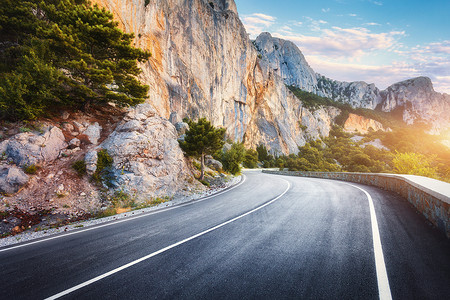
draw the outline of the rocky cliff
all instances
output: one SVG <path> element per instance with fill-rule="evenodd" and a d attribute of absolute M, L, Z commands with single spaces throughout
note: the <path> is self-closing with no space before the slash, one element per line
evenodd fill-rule
<path fill-rule="evenodd" d="M 143 72 L 141 79 L 150 86 L 149 101 L 156 109 L 159 115 L 176 123 L 184 117 L 206 117 L 216 125 L 227 128 L 227 136 L 236 141 L 244 141 L 247 147 L 255 147 L 262 142 L 274 153 L 284 153 L 297 152 L 297 145 L 303 145 L 308 137 L 319 138 L 319 133 L 327 135 L 328 126 L 318 130 L 319 124 L 326 123 L 337 115 L 329 115 L 324 111 L 320 113 L 313 113 L 302 108 L 302 103 L 286 89 L 283 79 L 293 71 L 292 83 L 307 87 L 316 83 L 313 77 L 311 83 L 304 79 L 306 74 L 314 75 L 310 67 L 301 69 L 304 59 L 296 46 L 289 42 L 278 41 L 286 45 L 285 57 L 292 57 L 285 69 L 274 70 L 274 63 L 268 58 L 259 59 L 256 48 L 249 39 L 244 27 L 240 20 L 233 0 L 208 1 L 202 0 L 152 0 L 146 6 L 144 0 L 94 0 L 100 5 L 112 11 L 124 30 L 136 33 L 136 45 L 151 52 L 152 56 L 149 62 L 142 66 Z M 304 118 L 308 118 L 312 129 L 304 131 L 299 125 L 299 121 Z"/>
<path fill-rule="evenodd" d="M 450 125 L 450 117 L 442 113 L 449 104 L 448 97 L 434 92 L 432 88 L 422 92 L 421 85 L 399 83 L 381 92 L 375 85 L 362 82 L 341 82 L 332 80 L 314 72 L 296 45 L 291 42 L 275 38 L 264 32 L 252 43 L 249 39 L 244 27 L 240 20 L 233 0 L 152 0 L 146 5 L 144 0 L 94 0 L 100 5 L 112 11 L 124 30 L 136 33 L 135 45 L 152 52 L 152 58 L 142 66 L 143 72 L 141 79 L 150 86 L 149 101 L 156 109 L 160 116 L 168 119 L 175 124 L 185 117 L 195 118 L 206 117 L 215 125 L 226 128 L 228 137 L 236 141 L 244 141 L 247 147 L 254 147 L 262 142 L 274 153 L 292 153 L 309 138 L 317 138 L 321 135 L 328 135 L 328 126 L 321 127 L 339 115 L 339 111 L 324 108 L 318 113 L 304 108 L 301 101 L 292 95 L 285 85 L 294 85 L 302 89 L 356 107 L 391 111 L 399 107 L 404 108 L 404 120 L 411 124 L 421 118 L 432 123 L 435 130 Z M 303 124 L 307 117 L 309 126 Z"/>

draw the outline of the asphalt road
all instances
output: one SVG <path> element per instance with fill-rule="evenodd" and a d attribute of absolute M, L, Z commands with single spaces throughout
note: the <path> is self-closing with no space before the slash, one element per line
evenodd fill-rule
<path fill-rule="evenodd" d="M 389 292 L 383 291 L 382 299 L 450 299 L 450 243 L 444 235 L 434 228 L 403 199 L 391 193 L 372 187 L 329 180 L 271 175 L 254 172 L 245 172 L 246 180 L 239 186 L 218 196 L 150 214 L 146 216 L 89 230 L 82 229 L 77 233 L 21 247 L 0 249 L 0 299 L 43 299 L 57 295 L 67 299 L 340 299 L 378 299 L 383 285 Z M 376 263 L 377 245 L 374 233 L 379 233 L 384 261 Z M 368 197 L 364 191 L 371 196 L 377 223 L 374 229 Z M 383 268 L 388 277 L 383 279 Z"/>

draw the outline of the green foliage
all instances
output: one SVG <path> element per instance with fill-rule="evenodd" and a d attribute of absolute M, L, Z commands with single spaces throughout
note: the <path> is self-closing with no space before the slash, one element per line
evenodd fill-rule
<path fill-rule="evenodd" d="M 113 161 L 112 157 L 109 155 L 106 149 L 101 149 L 97 154 L 97 168 L 95 172 L 92 176 L 92 178 L 95 182 L 99 184 L 103 182 L 106 182 L 107 186 L 111 186 L 112 176 L 112 175 L 109 169 L 112 165 Z"/>
<path fill-rule="evenodd" d="M 78 160 L 72 164 L 72 168 L 76 171 L 79 177 L 81 177 L 86 174 L 86 166 L 85 161 L 81 160 Z"/>
<path fill-rule="evenodd" d="M 429 158 L 421 154 L 415 153 L 401 153 L 397 152 L 393 159 L 393 163 L 394 171 L 399 174 L 407 174 L 423 176 L 434 178 L 437 178 L 437 168 L 432 166 L 433 158 Z"/>
<path fill-rule="evenodd" d="M 335 172 L 340 170 L 339 166 L 332 161 L 332 159 L 326 157 L 320 140 L 307 143 L 303 147 L 299 147 L 299 152 L 297 156 L 290 156 L 286 161 L 286 166 L 288 170 L 295 171 L 322 171 Z"/>
<path fill-rule="evenodd" d="M 200 180 L 203 180 L 204 176 L 204 159 L 205 155 L 211 155 L 222 148 L 224 144 L 225 128 L 216 128 L 208 121 L 204 118 L 200 118 L 197 123 L 188 119 L 189 129 L 186 133 L 184 141 L 180 141 L 180 146 L 187 156 L 199 157 L 201 161 L 201 171 Z"/>
<path fill-rule="evenodd" d="M 257 167 L 258 157 L 258 153 L 256 150 L 250 149 L 248 150 L 246 150 L 243 162 L 243 166 L 247 168 L 255 168 Z"/>
<path fill-rule="evenodd" d="M 134 207 L 137 205 L 136 204 L 133 197 L 132 197 L 127 193 L 121 190 L 116 190 L 110 200 L 112 204 L 115 208 L 123 208 Z"/>
<path fill-rule="evenodd" d="M 210 187 L 210 186 L 209 182 L 208 182 L 204 180 L 199 180 L 200 182 L 201 183 L 206 186 L 209 187 Z"/>
<path fill-rule="evenodd" d="M 32 165 L 27 165 L 23 167 L 24 172 L 28 174 L 32 175 L 36 174 L 39 168 L 39 167 L 34 164 L 30 164 Z"/>
<path fill-rule="evenodd" d="M 222 160 L 223 168 L 224 170 L 229 172 L 234 175 L 239 174 L 241 170 L 241 164 L 244 160 L 246 154 L 246 150 L 243 145 L 244 144 L 238 143 L 233 143 L 231 147 L 231 149 L 226 152 L 222 153 L 222 157 L 221 162 Z"/>
<path fill-rule="evenodd" d="M 62 106 L 69 106 L 82 109 L 92 104 L 104 104 L 111 101 L 121 106 L 134 105 L 143 102 L 148 90 L 147 86 L 141 85 L 135 77 L 141 72 L 137 65 L 137 61 L 145 61 L 151 55 L 132 46 L 133 35 L 124 33 L 119 29 L 110 12 L 92 5 L 86 0 L 2 0 L 0 8 L 0 118 L 17 119 L 32 119 L 44 115 L 50 110 Z"/>
<path fill-rule="evenodd" d="M 259 144 L 261 145 L 257 146 L 256 150 L 258 154 L 258 161 L 260 161 L 263 165 L 264 168 L 267 168 L 274 167 L 275 163 L 275 159 L 274 156 L 269 153 L 266 148 L 263 144 Z"/>

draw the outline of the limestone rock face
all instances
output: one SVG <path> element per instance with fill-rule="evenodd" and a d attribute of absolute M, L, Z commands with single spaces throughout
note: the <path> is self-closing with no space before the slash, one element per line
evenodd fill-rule
<path fill-rule="evenodd" d="M 350 104 L 353 108 L 362 107 L 362 108 L 375 109 L 383 100 L 379 89 L 373 84 L 368 84 L 362 81 L 354 82 L 343 82 L 332 80 L 317 73 L 317 81 L 318 83 L 315 92 L 318 96 L 326 97 L 339 102 Z"/>
<path fill-rule="evenodd" d="M 371 130 L 375 131 L 379 131 L 380 130 L 385 131 L 384 127 L 383 126 L 380 122 L 374 120 L 350 113 L 348 118 L 344 124 L 344 131 L 351 133 L 355 133 L 366 134 Z"/>
<path fill-rule="evenodd" d="M 441 129 L 450 127 L 450 95 L 438 93 L 434 91 L 431 80 L 426 77 L 419 77 L 394 84 L 383 91 L 384 101 L 382 107 L 382 111 L 391 111 L 399 107 L 403 108 L 403 120 L 408 124 L 412 124 L 417 120 L 423 120 L 433 125 L 432 131 L 437 133 Z"/>
<path fill-rule="evenodd" d="M 280 48 L 290 58 L 278 62 L 287 64 L 283 69 L 276 72 L 268 59 L 259 59 L 256 47 L 249 39 L 244 27 L 237 14 L 236 6 L 233 0 L 152 0 L 146 7 L 143 0 L 95 0 L 95 2 L 113 12 L 121 27 L 126 31 L 136 33 L 136 45 L 151 52 L 152 56 L 148 62 L 142 65 L 143 73 L 140 79 L 150 86 L 149 98 L 159 116 L 169 119 L 174 123 L 180 122 L 185 116 L 194 119 L 205 117 L 216 126 L 227 128 L 227 136 L 235 141 L 244 141 L 246 145 L 254 148 L 263 142 L 272 153 L 297 153 L 297 146 L 305 144 L 305 132 L 297 126 L 301 117 L 302 103 L 285 87 L 283 76 L 295 82 L 305 82 L 305 86 L 314 84 L 315 79 L 310 68 L 296 69 L 303 66 L 302 59 L 293 54 L 302 54 L 292 43 L 279 40 Z M 303 73 L 308 74 L 311 83 L 303 79 Z M 271 55 L 275 56 L 278 51 L 272 50 Z M 312 123 L 321 123 L 320 119 Z"/>
<path fill-rule="evenodd" d="M 255 45 L 258 51 L 268 63 L 275 74 L 282 78 L 285 84 L 290 85 L 294 85 L 303 90 L 310 92 L 314 92 L 317 88 L 317 82 L 316 75 L 312 68 L 310 67 L 302 53 L 294 43 L 281 39 L 272 37 L 271 34 L 266 32 L 259 35 L 255 41 Z"/>
<path fill-rule="evenodd" d="M 51 126 L 46 128 L 42 134 L 27 132 L 21 133 L 14 136 L 10 139 L 2 142 L 1 147 L 4 151 L 6 156 L 10 159 L 17 165 L 22 167 L 28 165 L 36 165 L 45 162 L 50 162 L 55 160 L 59 156 L 60 152 L 68 146 L 65 141 L 65 137 L 60 129 L 53 126 Z"/>
<path fill-rule="evenodd" d="M 178 192 L 191 189 L 194 180 L 186 164 L 184 156 L 177 142 L 177 133 L 175 127 L 168 121 L 156 115 L 156 111 L 148 104 L 142 104 L 130 110 L 123 120 L 114 131 L 99 147 L 106 149 L 113 159 L 113 169 L 116 185 L 141 200 L 159 196 L 171 196 Z"/>

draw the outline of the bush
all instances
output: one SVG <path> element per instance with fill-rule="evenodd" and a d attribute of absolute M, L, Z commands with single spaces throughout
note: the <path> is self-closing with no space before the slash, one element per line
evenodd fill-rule
<path fill-rule="evenodd" d="M 257 166 L 258 158 L 258 154 L 256 150 L 250 149 L 248 150 L 246 150 L 243 163 L 244 167 L 249 168 L 256 168 Z"/>
<path fill-rule="evenodd" d="M 112 187 L 112 185 L 111 181 L 113 180 L 112 175 L 108 168 L 112 166 L 113 161 L 112 157 L 108 154 L 107 150 L 103 149 L 98 152 L 97 157 L 98 155 L 97 162 L 97 168 L 95 172 L 92 176 L 93 181 L 99 184 L 105 181 L 108 187 Z"/>
<path fill-rule="evenodd" d="M 246 151 L 244 147 L 241 143 L 233 143 L 230 150 L 226 152 L 222 153 L 222 158 L 221 160 L 223 165 L 223 169 L 228 172 L 229 172 L 234 175 L 238 174 L 241 170 L 241 164 L 243 161 L 245 157 Z"/>
<path fill-rule="evenodd" d="M 31 165 L 27 165 L 23 167 L 23 169 L 25 173 L 33 175 L 36 174 L 39 168 L 39 167 L 33 164 Z"/>
<path fill-rule="evenodd" d="M 81 160 L 77 161 L 72 164 L 72 168 L 77 172 L 78 176 L 82 177 L 82 176 L 86 174 L 86 166 L 85 161 Z"/>

